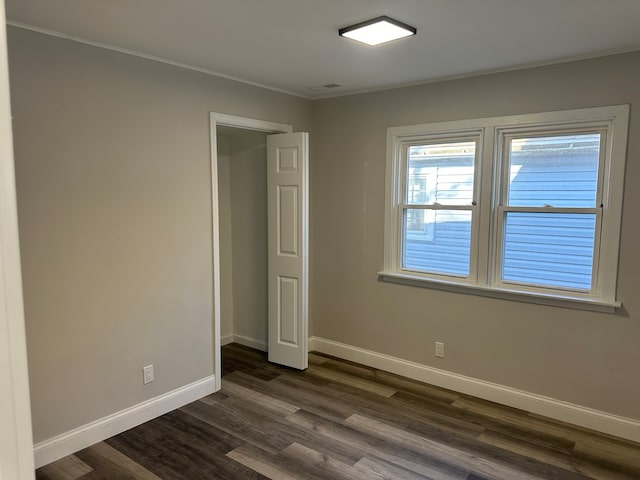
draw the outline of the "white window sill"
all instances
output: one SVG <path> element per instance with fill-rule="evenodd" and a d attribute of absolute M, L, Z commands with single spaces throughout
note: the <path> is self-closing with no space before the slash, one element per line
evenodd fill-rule
<path fill-rule="evenodd" d="M 383 281 L 419 287 L 436 289 L 459 293 L 478 295 L 506 300 L 568 308 L 608 313 L 615 313 L 616 309 L 621 307 L 621 302 L 607 302 L 590 298 L 555 295 L 495 288 L 430 279 L 405 273 L 383 271 L 378 273 L 379 278 Z"/>

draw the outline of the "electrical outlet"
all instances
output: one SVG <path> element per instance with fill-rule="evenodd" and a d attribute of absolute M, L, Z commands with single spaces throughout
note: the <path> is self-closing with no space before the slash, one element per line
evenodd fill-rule
<path fill-rule="evenodd" d="M 153 364 L 143 367 L 143 384 L 145 385 L 154 381 L 154 368 Z"/>
<path fill-rule="evenodd" d="M 435 356 L 441 358 L 445 357 L 444 352 L 444 343 L 442 342 L 435 342 Z"/>

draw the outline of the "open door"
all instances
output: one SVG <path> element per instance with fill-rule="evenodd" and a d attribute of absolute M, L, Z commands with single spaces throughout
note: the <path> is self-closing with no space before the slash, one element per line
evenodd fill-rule
<path fill-rule="evenodd" d="M 267 136 L 267 182 L 268 216 L 268 359 L 272 362 L 299 369 L 306 369 L 308 365 L 308 208 L 309 201 L 308 188 L 308 133 L 288 133 Z"/>

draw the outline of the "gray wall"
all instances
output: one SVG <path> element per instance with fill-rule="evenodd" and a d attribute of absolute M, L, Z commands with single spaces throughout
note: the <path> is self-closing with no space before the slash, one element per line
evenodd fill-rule
<path fill-rule="evenodd" d="M 244 130 L 228 128 L 218 132 L 218 159 L 220 192 L 219 197 L 221 243 L 221 336 L 236 335 L 260 344 L 266 344 L 268 315 L 267 306 L 267 228 L 266 165 L 266 134 Z"/>
<path fill-rule="evenodd" d="M 267 344 L 267 247 L 266 134 L 254 132 L 232 137 L 230 141 L 231 203 L 231 212 L 233 257 L 234 334 Z"/>
<path fill-rule="evenodd" d="M 640 355 L 640 297 L 637 293 L 640 259 L 637 247 L 640 230 L 636 209 L 640 202 L 640 88 L 640 52 L 591 60 L 314 102 L 314 118 L 311 157 L 312 299 L 313 335 L 624 416 L 640 419 L 640 383 L 636 381 Z M 618 297 L 625 307 L 614 315 L 528 304 L 379 282 L 376 275 L 383 265 L 384 209 L 386 128 L 392 126 L 628 103 L 632 106 L 624 203 Z M 446 357 L 440 360 L 433 357 L 434 340 L 446 343 Z"/>
<path fill-rule="evenodd" d="M 35 442 L 39 442 L 204 377 L 213 374 L 210 157 L 208 112 L 213 111 L 289 124 L 302 131 L 310 127 L 310 103 L 306 100 L 60 39 L 12 28 L 8 29 L 19 214 L 24 283 L 25 308 Z M 157 381 L 143 388 L 141 368 L 153 362 Z"/>
<path fill-rule="evenodd" d="M 232 258 L 233 252 L 231 210 L 231 203 L 229 143 L 229 138 L 217 134 L 218 174 L 218 192 L 220 260 L 220 334 L 223 339 L 233 334 L 234 309 L 233 290 L 233 269 Z"/>

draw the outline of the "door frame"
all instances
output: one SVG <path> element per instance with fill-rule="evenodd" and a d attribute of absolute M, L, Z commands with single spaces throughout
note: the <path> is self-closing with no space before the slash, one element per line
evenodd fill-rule
<path fill-rule="evenodd" d="M 221 317 L 220 300 L 221 296 L 220 289 L 220 236 L 219 213 L 218 168 L 217 141 L 217 127 L 224 126 L 272 134 L 285 133 L 293 133 L 292 125 L 283 124 L 244 117 L 234 116 L 210 111 L 210 142 L 212 209 L 212 251 L 213 273 L 213 331 L 215 391 L 220 390 L 222 373 L 221 366 L 221 344 L 220 331 Z"/>
<path fill-rule="evenodd" d="M 34 479 L 34 462 L 25 327 L 19 245 L 14 162 L 11 117 L 4 0 L 0 0 L 0 88 L 0 183 L 2 187 L 0 191 L 0 426 L 0 478 L 22 480 Z"/>

